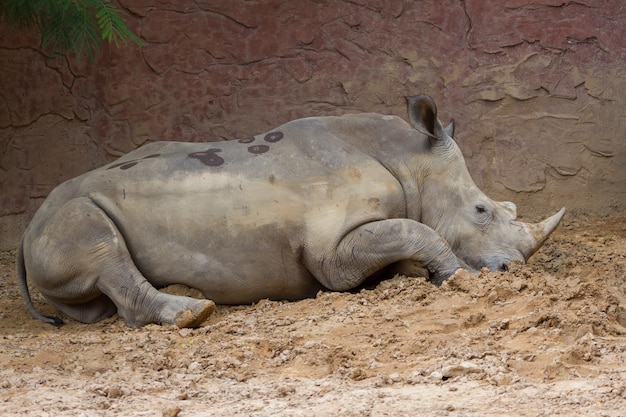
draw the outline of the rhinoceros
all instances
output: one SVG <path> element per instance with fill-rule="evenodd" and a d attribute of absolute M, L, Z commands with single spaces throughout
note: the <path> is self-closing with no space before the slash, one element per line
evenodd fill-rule
<path fill-rule="evenodd" d="M 291 121 L 267 133 L 244 139 L 209 143 L 156 142 L 143 146 L 111 163 L 63 183 L 51 192 L 26 229 L 17 256 L 18 280 L 31 316 L 55 325 L 63 323 L 59 318 L 44 316 L 34 309 L 27 287 L 27 276 L 47 301 L 75 320 L 89 324 L 117 313 L 132 327 L 155 323 L 192 327 L 201 324 L 211 312 L 215 304 L 248 304 L 264 299 L 295 300 L 313 296 L 320 290 L 347 291 L 395 266 L 421 267 L 428 271 L 434 284 L 439 285 L 461 268 L 505 270 L 511 261 L 526 261 L 542 244 L 560 222 L 564 209 L 540 223 L 528 224 L 516 220 L 516 206 L 510 202 L 495 202 L 478 189 L 472 180 L 459 147 L 453 139 L 454 122 L 444 128 L 438 118 L 436 105 L 429 96 L 406 97 L 409 124 L 399 117 L 369 113 L 329 117 L 314 117 Z M 208 299 L 196 299 L 157 290 L 175 283 L 200 290 Z"/>

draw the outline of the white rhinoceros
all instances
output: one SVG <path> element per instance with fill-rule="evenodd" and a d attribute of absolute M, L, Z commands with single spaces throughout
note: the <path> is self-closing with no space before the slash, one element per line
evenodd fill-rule
<path fill-rule="evenodd" d="M 514 203 L 492 201 L 476 187 L 469 174 L 461 152 L 452 138 L 453 124 L 444 129 L 438 120 L 435 102 L 428 96 L 407 97 L 409 125 L 399 117 L 369 114 L 306 118 L 289 122 L 267 133 L 246 139 L 215 143 L 156 142 L 142 147 L 112 163 L 61 184 L 48 196 L 25 232 L 17 260 L 20 287 L 33 317 L 58 325 L 62 320 L 41 315 L 34 309 L 26 286 L 26 276 L 49 302 L 70 317 L 89 324 L 118 312 L 130 327 L 153 323 L 173 323 L 179 326 L 197 326 L 212 312 L 213 302 L 159 292 L 157 288 L 178 283 L 201 290 L 207 298 L 221 304 L 248 304 L 265 298 L 291 300 L 314 296 L 320 289 L 350 290 L 389 266 L 409 263 L 428 269 L 435 284 L 440 284 L 460 268 L 505 270 L 510 261 L 525 261 L 537 250 L 561 220 L 564 210 L 537 225 L 518 222 Z"/>

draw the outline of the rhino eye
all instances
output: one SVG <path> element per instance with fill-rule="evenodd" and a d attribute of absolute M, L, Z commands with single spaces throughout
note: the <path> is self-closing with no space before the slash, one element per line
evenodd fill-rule
<path fill-rule="evenodd" d="M 488 227 L 491 222 L 491 215 L 489 211 L 486 206 L 482 204 L 478 204 L 475 206 L 476 214 L 474 220 L 476 225 L 480 230 L 484 231 Z"/>

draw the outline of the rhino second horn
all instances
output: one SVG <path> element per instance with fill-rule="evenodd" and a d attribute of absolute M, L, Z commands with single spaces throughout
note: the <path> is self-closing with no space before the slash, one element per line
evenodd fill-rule
<path fill-rule="evenodd" d="M 542 245 L 549 236 L 556 228 L 561 220 L 565 212 L 565 208 L 561 208 L 557 213 L 541 222 L 532 224 L 525 224 L 527 230 L 530 236 L 531 243 L 522 248 L 522 252 L 526 260 L 527 261 Z"/>

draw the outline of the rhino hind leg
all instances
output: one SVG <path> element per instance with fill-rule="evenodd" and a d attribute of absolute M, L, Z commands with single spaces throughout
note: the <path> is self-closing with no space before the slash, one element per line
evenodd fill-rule
<path fill-rule="evenodd" d="M 139 327 L 149 323 L 174 324 L 180 327 L 197 327 L 213 312 L 215 304 L 211 301 L 163 293 L 159 291 L 145 278 L 134 264 L 122 235 L 110 218 L 88 198 L 77 198 L 66 203 L 49 220 L 39 237 L 35 238 L 26 253 L 29 278 L 46 299 L 67 315 L 81 322 L 90 323 L 112 315 L 117 311 L 130 327 Z"/>

